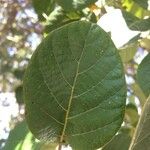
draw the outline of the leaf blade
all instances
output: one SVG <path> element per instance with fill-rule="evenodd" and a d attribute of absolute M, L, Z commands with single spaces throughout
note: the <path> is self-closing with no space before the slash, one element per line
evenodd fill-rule
<path fill-rule="evenodd" d="M 131 30 L 140 31 L 146 31 L 150 29 L 150 18 L 144 19 L 140 19 L 137 17 L 128 12 L 124 11 L 122 11 L 122 14 L 128 26 Z"/>
<path fill-rule="evenodd" d="M 79 21 L 67 25 L 52 32 L 47 37 L 38 48 L 32 58 L 26 73 L 24 83 L 24 87 L 27 115 L 27 121 L 32 132 L 38 137 L 47 138 L 59 143 L 65 142 L 70 144 L 75 149 L 94 149 L 99 147 L 108 141 L 116 132 L 119 128 L 123 118 L 125 104 L 126 90 L 122 65 L 118 52 L 107 34 L 99 27 L 97 25 L 86 22 Z M 94 143 L 89 145 L 89 141 L 94 138 L 97 130 L 99 133 L 97 138 Z M 37 120 L 41 120 L 38 126 L 34 123 L 39 121 Z M 51 133 L 51 136 L 46 136 L 46 132 Z M 105 130 L 108 129 L 109 133 L 105 135 Z M 98 68 L 104 68 L 105 65 L 105 70 L 101 70 Z M 108 45 L 102 44 L 107 41 Z M 98 119 L 97 116 L 103 116 Z M 39 134 L 39 130 L 41 130 L 41 134 Z M 31 91 L 31 87 L 34 87 Z"/>
<path fill-rule="evenodd" d="M 149 129 L 150 123 L 149 118 L 150 110 L 149 112 L 150 108 L 150 98 L 149 96 L 144 106 L 143 111 L 138 124 L 136 129 L 135 134 L 133 137 L 132 142 L 130 146 L 130 149 L 128 150 L 140 150 L 141 148 L 145 150 L 148 150 L 150 145 L 149 142 L 150 134 Z"/>
<path fill-rule="evenodd" d="M 150 93 L 150 77 L 149 79 L 150 73 L 150 68 L 149 70 L 150 66 L 150 54 L 148 54 L 143 60 L 139 66 L 138 68 L 137 75 L 137 80 L 140 86 L 143 91 L 143 93 L 146 94 L 144 95 L 148 97 Z"/>

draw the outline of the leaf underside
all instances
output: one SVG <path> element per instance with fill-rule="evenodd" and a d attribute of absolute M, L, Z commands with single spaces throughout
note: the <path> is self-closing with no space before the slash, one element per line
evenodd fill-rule
<path fill-rule="evenodd" d="M 26 107 L 26 117 L 30 130 L 38 139 L 60 143 L 70 144 L 74 150 L 92 150 L 100 147 L 110 140 L 112 137 L 118 130 L 123 120 L 126 95 L 126 88 L 122 64 L 118 53 L 109 36 L 97 25 L 87 22 L 79 21 L 71 23 L 51 32 L 43 41 L 39 46 L 32 57 L 25 74 L 24 83 L 24 96 Z"/>
<path fill-rule="evenodd" d="M 122 14 L 128 26 L 131 30 L 138 31 L 146 31 L 150 29 L 150 17 L 146 19 L 140 19 L 137 17 L 128 12 L 124 11 L 122 11 Z"/>
<path fill-rule="evenodd" d="M 139 66 L 138 68 L 137 75 L 137 80 L 146 97 L 148 97 L 150 93 L 150 52 L 143 60 Z"/>
<path fill-rule="evenodd" d="M 136 129 L 134 137 L 131 145 L 129 150 L 149 150 L 150 144 L 150 98 L 149 96 L 143 108 L 142 114 Z"/>
<path fill-rule="evenodd" d="M 128 150 L 131 140 L 131 138 L 128 134 L 124 133 L 120 133 L 115 136 L 114 137 L 111 141 L 102 148 L 102 150 Z"/>

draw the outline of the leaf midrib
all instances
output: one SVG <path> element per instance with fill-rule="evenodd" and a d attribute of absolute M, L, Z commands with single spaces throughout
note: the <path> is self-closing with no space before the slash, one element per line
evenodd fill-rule
<path fill-rule="evenodd" d="M 83 50 L 82 51 L 78 62 L 77 63 L 77 67 L 75 76 L 71 90 L 70 98 L 69 99 L 68 106 L 65 117 L 64 125 L 61 136 L 60 137 L 60 143 L 63 143 L 64 139 L 65 131 L 66 129 L 69 116 L 71 106 L 74 92 L 74 89 L 76 84 L 77 78 L 79 74 L 79 70 L 80 64 L 83 54 L 83 53 L 85 49 L 86 41 L 88 38 L 89 33 L 91 30 L 92 25 L 91 25 L 88 32 L 84 42 Z"/>

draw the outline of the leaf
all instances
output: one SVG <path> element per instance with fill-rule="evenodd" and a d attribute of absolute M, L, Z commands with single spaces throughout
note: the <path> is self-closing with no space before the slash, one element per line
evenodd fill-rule
<path fill-rule="evenodd" d="M 55 0 L 42 0 L 42 3 L 41 0 L 32 0 L 32 3 L 35 10 L 38 15 L 38 16 L 40 20 L 44 20 L 43 13 L 46 13 L 44 14 L 49 15 L 52 10 L 54 9 L 55 5 Z"/>
<path fill-rule="evenodd" d="M 134 56 L 136 52 L 138 47 L 138 43 L 136 42 L 131 44 L 130 44 L 123 47 L 119 49 L 119 53 L 121 57 L 123 62 L 126 63 L 133 59 Z"/>
<path fill-rule="evenodd" d="M 140 46 L 149 51 L 150 53 L 150 36 L 146 37 L 148 38 L 144 38 L 140 40 Z"/>
<path fill-rule="evenodd" d="M 142 31 L 146 31 L 150 29 L 150 18 L 144 19 L 140 19 L 137 17 L 128 12 L 124 11 L 122 11 L 123 16 L 128 26 L 131 30 Z"/>
<path fill-rule="evenodd" d="M 137 109 L 135 105 L 131 103 L 129 103 L 126 107 L 125 118 L 125 122 L 127 122 L 127 123 L 132 125 L 132 126 L 136 127 L 139 117 Z"/>
<path fill-rule="evenodd" d="M 128 150 L 149 150 L 150 144 L 150 96 L 147 100 L 147 101 L 144 106 L 142 114 L 140 118 L 140 120 L 136 129 L 135 134 L 133 138 L 132 142 L 130 146 L 130 149 Z"/>
<path fill-rule="evenodd" d="M 136 3 L 132 0 L 123 0 L 122 7 L 125 8 L 126 11 L 131 13 L 135 15 L 137 17 L 142 18 L 144 13 L 145 13 L 145 9 L 144 9 L 141 7 Z"/>
<path fill-rule="evenodd" d="M 56 7 L 51 13 L 48 17 L 47 21 L 46 22 L 45 32 L 48 33 L 55 29 L 57 29 L 57 28 L 69 23 L 77 20 L 78 19 L 80 18 L 74 19 L 69 19 L 66 15 L 61 7 Z"/>
<path fill-rule="evenodd" d="M 14 150 L 15 150 L 15 149 L 19 143 L 21 143 L 25 138 L 25 137 L 29 131 L 28 129 L 25 121 L 22 122 L 16 125 L 16 127 L 12 130 L 11 130 L 7 141 L 4 148 L 2 149 L 5 150 L 12 150 L 10 149 Z"/>
<path fill-rule="evenodd" d="M 32 134 L 30 133 L 32 132 L 28 132 L 23 141 L 22 141 L 16 146 L 15 150 L 28 150 L 26 149 L 31 150 L 33 150 L 32 147 L 33 144 L 36 144 L 33 142 L 35 142 Z"/>
<path fill-rule="evenodd" d="M 146 100 L 146 98 L 143 92 L 137 83 L 135 83 L 131 85 L 131 87 L 135 95 L 139 98 L 141 106 L 144 106 L 144 104 Z"/>
<path fill-rule="evenodd" d="M 19 69 L 21 68 L 17 69 L 19 68 L 15 69 L 13 72 L 13 73 L 17 79 L 21 79 L 22 81 L 24 73 L 25 69 L 21 69 L 23 68 Z"/>
<path fill-rule="evenodd" d="M 63 143 L 65 144 L 69 144 L 76 150 L 76 149 L 80 150 L 95 149 L 103 145 L 110 140 L 120 127 L 123 120 L 125 106 L 126 92 L 126 88 L 122 64 L 117 50 L 109 37 L 98 25 L 87 22 L 78 21 L 64 26 L 50 33 L 39 46 L 33 55 L 25 74 L 24 83 L 24 95 L 26 106 L 26 118 L 30 129 L 35 136 L 39 139 L 52 141 L 59 144 Z"/>
<path fill-rule="evenodd" d="M 145 9 L 149 8 L 148 7 L 148 0 L 132 0 L 135 2 Z"/>
<path fill-rule="evenodd" d="M 150 93 L 150 52 L 143 60 L 139 66 L 138 68 L 137 75 L 137 80 L 140 86 L 143 91 L 144 94 L 146 94 L 144 95 L 148 97 Z"/>
<path fill-rule="evenodd" d="M 69 11 L 77 10 L 81 10 L 86 7 L 87 7 L 92 4 L 96 2 L 98 0 L 56 0 L 60 6 L 62 6 L 64 10 Z"/>
<path fill-rule="evenodd" d="M 50 148 L 52 149 L 50 150 L 54 150 L 54 145 L 50 145 L 49 143 L 49 145 L 41 142 L 36 142 L 35 139 L 31 133 L 28 129 L 26 121 L 23 121 L 19 123 L 15 126 L 15 128 L 10 131 L 9 136 L 3 149 L 1 150 L 28 150 L 26 149 L 31 150 L 46 150 L 46 146 Z"/>
<path fill-rule="evenodd" d="M 15 94 L 17 103 L 21 105 L 22 104 L 24 104 L 23 97 L 23 85 L 19 85 L 15 90 Z"/>
<path fill-rule="evenodd" d="M 114 137 L 108 144 L 105 144 L 107 145 L 103 147 L 102 150 L 128 150 L 128 149 L 130 145 L 131 138 L 128 134 L 122 133 L 120 133 Z"/>

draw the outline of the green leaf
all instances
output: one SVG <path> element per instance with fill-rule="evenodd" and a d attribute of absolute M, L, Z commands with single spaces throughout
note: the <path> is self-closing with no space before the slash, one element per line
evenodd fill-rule
<path fill-rule="evenodd" d="M 148 0 L 132 0 L 135 2 L 145 9 L 149 8 L 148 7 Z"/>
<path fill-rule="evenodd" d="M 23 85 L 19 85 L 15 90 L 15 94 L 17 103 L 20 104 L 24 104 L 23 97 Z"/>
<path fill-rule="evenodd" d="M 67 17 L 65 13 L 61 7 L 56 7 L 51 13 L 48 17 L 46 23 L 45 32 L 48 33 L 55 29 L 57 29 L 57 28 L 69 23 L 74 21 L 80 18 L 74 19 L 69 19 L 69 17 Z"/>
<path fill-rule="evenodd" d="M 135 81 L 135 83 L 131 85 L 132 91 L 133 89 L 134 95 L 135 95 L 139 98 L 141 106 L 144 106 L 144 104 L 146 100 L 146 98 L 143 92 L 137 83 Z"/>
<path fill-rule="evenodd" d="M 60 6 L 62 6 L 64 10 L 69 11 L 77 10 L 81 10 L 86 7 L 87 7 L 92 4 L 93 4 L 98 0 L 56 0 Z"/>
<path fill-rule="evenodd" d="M 123 16 L 128 26 L 131 30 L 142 31 L 146 31 L 150 29 L 150 18 L 144 19 L 140 19 L 137 17 L 128 12 L 124 11 L 122 11 Z"/>
<path fill-rule="evenodd" d="M 16 125 L 16 127 L 12 130 L 10 132 L 8 139 L 4 148 L 2 149 L 5 150 L 12 150 L 10 149 L 14 150 L 16 149 L 18 144 L 22 142 L 25 138 L 27 134 L 29 131 L 27 127 L 27 125 L 25 121 L 22 122 Z"/>
<path fill-rule="evenodd" d="M 54 150 L 54 146 L 54 145 L 47 144 L 40 142 L 36 142 L 35 139 L 31 133 L 28 129 L 26 121 L 23 121 L 19 123 L 15 126 L 15 128 L 10 131 L 9 136 L 3 149 L 1 150 L 28 150 L 26 149 L 31 150 L 46 150 L 46 146 L 50 148 L 53 148 L 53 149 L 50 150 Z"/>
<path fill-rule="evenodd" d="M 25 135 L 25 139 L 18 144 L 15 149 L 16 150 L 28 150 L 26 149 L 30 150 L 33 150 L 32 147 L 33 144 L 36 144 L 33 142 L 35 142 L 32 134 L 30 133 L 32 132 L 28 132 L 26 136 Z"/>
<path fill-rule="evenodd" d="M 125 122 L 132 125 L 132 126 L 136 127 L 139 117 L 137 109 L 135 105 L 131 103 L 129 103 L 126 107 L 125 118 Z"/>
<path fill-rule="evenodd" d="M 35 10 L 38 15 L 38 16 L 40 20 L 44 20 L 43 13 L 46 13 L 44 14 L 49 15 L 52 10 L 54 9 L 55 5 L 55 0 L 41 0 L 43 1 L 39 0 L 32 0 L 32 3 Z"/>
<path fill-rule="evenodd" d="M 145 49 L 149 51 L 150 53 L 150 36 L 146 37 L 148 38 L 144 38 L 140 40 L 140 46 Z"/>
<path fill-rule="evenodd" d="M 133 138 L 132 142 L 130 146 L 130 149 L 128 150 L 149 150 L 150 144 L 150 96 L 147 100 L 147 101 L 144 106 L 142 114 L 140 118 L 140 120 L 136 129 L 135 134 Z"/>
<path fill-rule="evenodd" d="M 103 147 L 102 150 L 128 150 L 130 144 L 131 138 L 128 134 L 122 133 L 120 133 L 114 137 L 108 144 L 105 144 L 107 145 Z"/>
<path fill-rule="evenodd" d="M 136 52 L 138 47 L 138 43 L 137 42 L 127 45 L 125 45 L 125 46 L 119 49 L 119 53 L 121 57 L 123 62 L 126 63 L 133 59 L 134 56 Z"/>
<path fill-rule="evenodd" d="M 139 66 L 138 68 L 137 75 L 137 80 L 140 86 L 143 91 L 144 94 L 146 94 L 144 95 L 148 97 L 150 93 L 150 52 L 143 60 Z"/>
<path fill-rule="evenodd" d="M 103 31 L 98 25 L 87 22 L 78 21 L 71 23 L 51 32 L 43 41 L 39 46 L 33 55 L 25 74 L 24 83 L 24 94 L 26 106 L 26 118 L 30 129 L 35 136 L 40 139 L 53 141 L 59 144 L 63 143 L 71 145 L 75 150 L 93 150 L 103 145 L 111 139 L 114 134 L 118 131 L 123 120 L 125 106 L 126 92 L 126 88 L 122 64 L 117 50 L 111 40 L 108 34 Z"/>
<path fill-rule="evenodd" d="M 25 69 L 23 68 L 19 69 L 21 68 L 16 68 L 18 69 L 13 70 L 13 74 L 14 74 L 16 78 L 22 80 L 23 78 L 23 74 L 24 76 Z"/>

